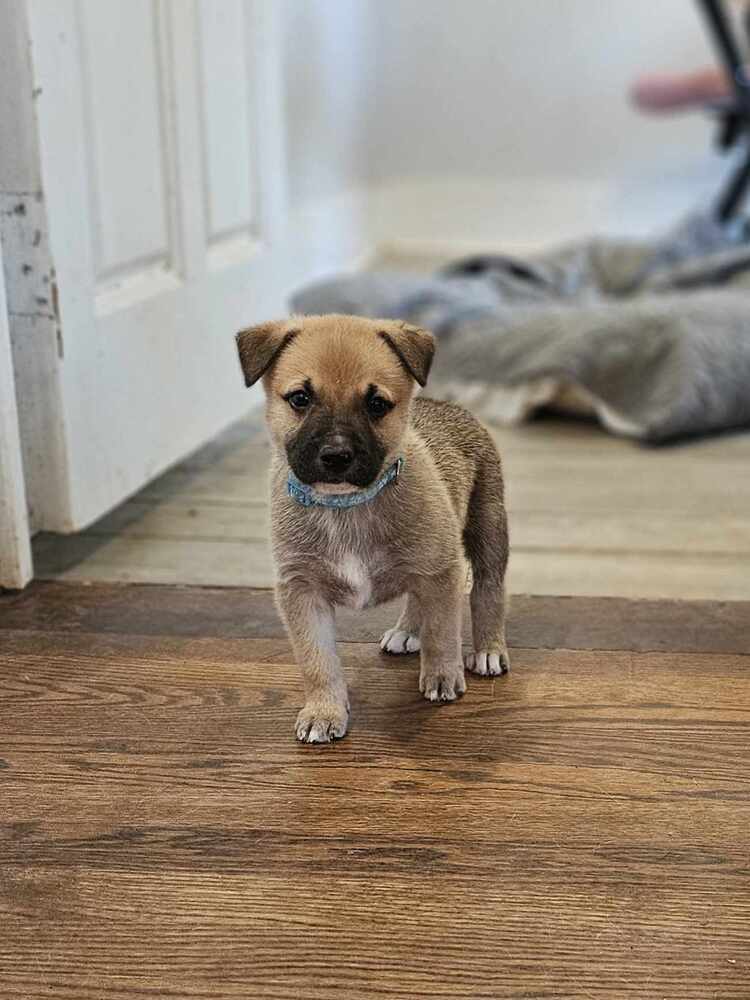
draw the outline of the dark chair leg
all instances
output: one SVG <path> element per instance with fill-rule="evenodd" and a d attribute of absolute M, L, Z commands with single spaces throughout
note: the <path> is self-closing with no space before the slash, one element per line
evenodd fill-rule
<path fill-rule="evenodd" d="M 733 107 L 725 117 L 719 145 L 726 148 L 742 137 L 746 146 L 746 155 L 742 162 L 729 177 L 717 200 L 715 210 L 717 216 L 723 223 L 733 217 L 743 200 L 750 183 L 750 79 L 747 74 L 744 59 L 722 0 L 697 0 L 706 20 L 719 56 L 734 90 Z M 750 7 L 744 21 L 746 32 L 750 38 Z"/>

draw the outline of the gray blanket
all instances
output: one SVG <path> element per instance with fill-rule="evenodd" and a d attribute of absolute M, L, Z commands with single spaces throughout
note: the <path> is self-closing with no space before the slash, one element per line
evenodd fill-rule
<path fill-rule="evenodd" d="M 486 421 L 519 422 L 540 407 L 596 415 L 609 430 L 653 442 L 750 424 L 750 242 L 743 226 L 721 227 L 707 216 L 692 216 L 663 238 L 647 244 L 597 239 L 523 260 L 500 256 L 481 256 L 460 260 L 432 276 L 387 272 L 359 273 L 317 283 L 294 295 L 291 306 L 298 313 L 340 312 L 376 317 L 397 317 L 431 329 L 440 340 L 430 386 L 431 395 L 462 401 Z"/>

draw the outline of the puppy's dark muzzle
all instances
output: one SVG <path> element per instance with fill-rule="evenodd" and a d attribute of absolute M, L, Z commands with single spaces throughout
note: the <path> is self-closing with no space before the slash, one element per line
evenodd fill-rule
<path fill-rule="evenodd" d="M 352 448 L 345 443 L 331 444 L 323 446 L 320 450 L 319 455 L 319 461 L 325 473 L 344 477 L 351 468 L 354 461 L 354 452 Z"/>
<path fill-rule="evenodd" d="M 332 426 L 333 422 L 330 418 L 317 418 L 313 413 L 287 443 L 287 456 L 293 472 L 301 482 L 311 484 L 316 482 L 333 484 L 345 483 L 361 488 L 369 486 L 379 474 L 385 455 L 385 450 L 376 438 L 370 427 L 364 422 L 361 428 L 344 425 Z"/>

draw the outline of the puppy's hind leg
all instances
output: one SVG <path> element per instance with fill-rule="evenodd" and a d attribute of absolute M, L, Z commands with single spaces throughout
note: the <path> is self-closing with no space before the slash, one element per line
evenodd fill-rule
<path fill-rule="evenodd" d="M 421 611 L 417 600 L 413 595 L 409 594 L 401 614 L 395 626 L 385 632 L 381 639 L 380 646 L 382 651 L 394 655 L 417 653 L 421 647 L 420 635 L 421 623 Z"/>
<path fill-rule="evenodd" d="M 469 503 L 466 526 L 464 532 L 464 546 L 472 567 L 473 585 L 470 597 L 473 637 L 473 651 L 465 657 L 465 668 L 481 675 L 495 675 L 507 673 L 510 665 L 505 635 L 505 615 L 506 605 L 504 584 L 508 557 L 508 529 L 503 493 L 503 481 L 499 456 L 494 454 L 487 458 L 478 472 L 477 478 Z"/>
<path fill-rule="evenodd" d="M 429 701 L 451 701 L 465 692 L 464 666 L 461 659 L 461 621 L 463 568 L 456 552 L 456 561 L 438 576 L 423 578 L 418 582 L 419 590 L 418 594 L 422 610 L 421 651 L 419 689 Z"/>

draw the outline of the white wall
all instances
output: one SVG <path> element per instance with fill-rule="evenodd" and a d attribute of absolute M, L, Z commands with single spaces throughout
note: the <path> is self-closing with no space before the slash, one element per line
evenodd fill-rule
<path fill-rule="evenodd" d="M 381 0 L 376 6 L 377 96 L 362 108 L 368 116 L 369 157 L 380 192 L 376 213 L 381 236 L 450 241 L 536 241 L 603 228 L 639 234 L 669 221 L 714 190 L 725 169 L 709 151 L 712 127 L 700 114 L 655 120 L 637 112 L 628 104 L 628 88 L 640 71 L 692 69 L 714 59 L 695 3 L 685 0 Z"/>
<path fill-rule="evenodd" d="M 705 149 L 705 127 L 691 116 L 659 124 L 632 110 L 627 101 L 628 87 L 639 70 L 691 68 L 711 59 L 695 3 L 685 0 L 444 0 L 381 0 L 378 9 L 378 101 L 372 136 L 379 178 L 435 174 L 595 176 L 632 169 L 647 162 L 680 163 L 685 152 L 692 157 Z"/>
<path fill-rule="evenodd" d="M 295 253 L 303 253 L 310 278 L 341 269 L 343 259 L 349 264 L 367 258 L 371 244 L 368 134 L 370 123 L 365 111 L 373 97 L 372 75 L 374 71 L 375 0 L 271 0 L 278 21 L 284 112 L 284 150 L 285 234 Z"/>
<path fill-rule="evenodd" d="M 316 199 L 328 199 L 367 184 L 372 172 L 370 137 L 380 92 L 380 84 L 376 77 L 377 4 L 370 0 L 282 0 L 281 31 L 285 108 L 289 206 L 292 212 Z"/>

